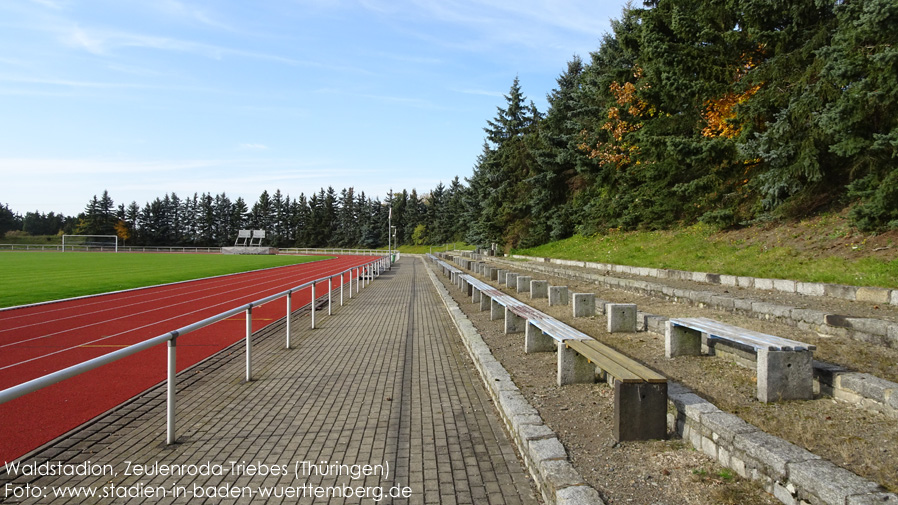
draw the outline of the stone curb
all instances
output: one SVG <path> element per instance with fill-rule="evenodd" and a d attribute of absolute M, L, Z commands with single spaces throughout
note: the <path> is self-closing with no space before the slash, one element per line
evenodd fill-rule
<path fill-rule="evenodd" d="M 554 432 L 544 424 L 537 410 L 530 405 L 513 382 L 508 373 L 492 354 L 477 330 L 436 277 L 429 263 L 425 261 L 428 273 L 458 331 L 494 402 L 545 502 L 557 505 L 605 505 L 599 493 L 585 482 L 580 474 L 573 467 L 568 459 L 566 451 Z"/>
<path fill-rule="evenodd" d="M 898 289 L 796 281 L 783 279 L 769 279 L 677 270 L 627 266 L 615 264 L 512 255 L 513 259 L 523 259 L 560 265 L 581 267 L 639 276 L 692 281 L 713 284 L 745 287 L 790 293 L 797 293 L 813 296 L 840 298 L 846 300 L 898 305 Z"/>
<path fill-rule="evenodd" d="M 898 495 L 886 492 L 882 487 L 784 440 L 766 433 L 733 414 L 723 412 L 711 403 L 701 398 L 682 385 L 670 381 L 668 393 L 670 402 L 676 407 L 676 413 L 668 413 L 669 427 L 678 433 L 698 450 L 717 460 L 720 464 L 735 471 L 744 478 L 759 481 L 766 491 L 787 505 L 834 505 L 882 503 L 898 505 Z"/>
<path fill-rule="evenodd" d="M 880 319 L 851 317 L 750 299 L 722 295 L 708 291 L 678 288 L 643 280 L 620 278 L 605 275 L 574 272 L 531 261 L 526 264 L 515 263 L 516 267 L 579 280 L 600 283 L 611 288 L 666 298 L 673 301 L 715 308 L 767 320 L 776 320 L 804 330 L 813 331 L 826 335 L 844 337 L 888 347 L 898 348 L 898 323 Z M 584 267 L 583 262 L 558 263 L 564 260 L 545 261 L 555 265 Z M 891 298 L 898 303 L 898 290 L 893 290 Z M 504 264 L 507 260 L 490 258 Z M 749 283 L 737 283 L 741 286 L 749 286 Z M 642 270 L 635 267 L 628 267 L 636 270 Z M 854 300 L 858 298 L 841 297 Z M 752 287 L 759 288 L 753 282 Z M 770 286 L 775 286 L 771 279 Z"/>

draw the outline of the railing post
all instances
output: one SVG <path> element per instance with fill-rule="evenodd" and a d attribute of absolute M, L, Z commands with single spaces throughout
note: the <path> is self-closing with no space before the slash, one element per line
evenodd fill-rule
<path fill-rule="evenodd" d="M 340 278 L 340 305 L 342 308 L 343 304 L 343 300 L 344 282 L 345 273 L 341 273 Z"/>
<path fill-rule="evenodd" d="M 250 305 L 246 310 L 246 378 L 245 376 L 246 382 L 250 382 L 252 379 L 252 345 L 251 341 L 252 327 L 252 306 Z"/>
<path fill-rule="evenodd" d="M 166 443 L 169 445 L 174 444 L 176 439 L 176 337 L 172 337 L 168 342 L 167 377 L 167 426 Z"/>
<path fill-rule="evenodd" d="M 328 277 L 328 315 L 332 315 L 332 277 Z"/>
<path fill-rule="evenodd" d="M 312 299 L 311 304 L 311 328 L 315 330 L 315 323 L 316 301 L 316 285 L 313 280 L 311 287 L 311 295 Z"/>
<path fill-rule="evenodd" d="M 291 338 L 292 326 L 291 322 L 292 318 L 292 290 L 287 293 L 286 299 L 286 348 L 291 350 Z"/>

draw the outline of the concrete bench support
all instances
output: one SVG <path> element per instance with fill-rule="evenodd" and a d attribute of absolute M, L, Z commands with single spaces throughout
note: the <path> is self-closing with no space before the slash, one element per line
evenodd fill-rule
<path fill-rule="evenodd" d="M 595 293 L 573 293 L 573 317 L 590 317 L 595 316 Z"/>
<path fill-rule="evenodd" d="M 479 310 L 482 311 L 490 310 L 491 298 L 481 292 L 480 291 Z"/>
<path fill-rule="evenodd" d="M 542 280 L 532 280 L 530 283 L 530 299 L 543 298 L 548 298 L 548 281 Z"/>
<path fill-rule="evenodd" d="M 490 320 L 496 320 L 504 317 L 504 307 L 500 303 L 493 299 L 491 299 L 490 312 Z"/>
<path fill-rule="evenodd" d="M 532 281 L 532 277 L 530 276 L 519 275 L 516 280 L 516 291 L 520 293 L 521 292 L 525 292 L 529 291 L 530 287 L 530 282 Z"/>
<path fill-rule="evenodd" d="M 505 283 L 506 279 L 507 270 L 497 268 L 496 271 L 496 279 L 499 285 L 503 285 Z"/>
<path fill-rule="evenodd" d="M 595 367 L 589 360 L 573 350 L 568 348 L 564 342 L 557 342 L 557 382 L 558 386 L 576 383 L 591 383 L 595 382 L 596 371 Z"/>
<path fill-rule="evenodd" d="M 608 303 L 605 307 L 605 311 L 607 318 L 607 329 L 608 333 L 627 332 L 632 333 L 637 331 L 637 308 L 636 304 L 630 304 Z"/>
<path fill-rule="evenodd" d="M 567 286 L 550 286 L 548 290 L 549 306 L 563 305 L 568 305 L 569 303 L 568 289 Z"/>
<path fill-rule="evenodd" d="M 500 270 L 494 267 L 489 267 L 488 266 L 486 275 L 488 279 L 494 281 L 498 280 L 498 273 Z"/>
<path fill-rule="evenodd" d="M 505 310 L 505 323 L 504 330 L 506 334 L 517 333 L 523 332 L 527 323 L 526 319 L 514 313 L 513 311 L 506 307 Z"/>
<path fill-rule="evenodd" d="M 516 288 L 517 284 L 517 280 L 518 274 L 513 272 L 508 272 L 505 276 L 505 285 L 510 288 Z"/>
<path fill-rule="evenodd" d="M 540 329 L 534 325 L 528 323 L 525 332 L 525 353 L 546 352 L 553 352 L 556 348 L 556 340 L 546 334 Z"/>
<path fill-rule="evenodd" d="M 671 358 L 686 355 L 701 355 L 701 332 L 692 329 L 674 325 L 670 321 L 666 321 L 665 358 Z"/>
<path fill-rule="evenodd" d="M 482 294 L 480 290 L 474 289 L 472 291 L 471 299 L 472 303 L 479 303 L 482 297 Z"/>
<path fill-rule="evenodd" d="M 813 378 L 812 351 L 773 351 L 759 348 L 757 356 L 757 397 L 759 401 L 767 403 L 787 400 L 808 399 L 813 398 Z"/>

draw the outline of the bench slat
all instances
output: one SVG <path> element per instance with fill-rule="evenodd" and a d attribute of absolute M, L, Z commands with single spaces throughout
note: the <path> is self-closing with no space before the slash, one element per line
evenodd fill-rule
<path fill-rule="evenodd" d="M 567 347 L 577 352 L 594 364 L 623 383 L 633 383 L 644 382 L 644 379 L 621 364 L 611 359 L 606 355 L 593 347 L 588 345 L 586 341 L 569 341 L 565 343 Z"/>
<path fill-rule="evenodd" d="M 781 350 L 790 351 L 816 350 L 816 346 L 797 341 L 729 325 L 705 318 L 675 318 L 670 320 L 672 324 L 686 327 L 709 334 L 709 338 L 732 341 L 758 349 L 765 349 L 777 351 Z"/>

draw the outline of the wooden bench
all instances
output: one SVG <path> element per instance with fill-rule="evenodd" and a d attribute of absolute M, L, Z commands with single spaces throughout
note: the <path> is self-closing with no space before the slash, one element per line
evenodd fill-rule
<path fill-rule="evenodd" d="M 611 379 L 607 381 L 614 386 L 614 413 L 613 434 L 617 441 L 657 439 L 665 438 L 667 430 L 667 379 L 634 360 L 560 321 L 469 275 L 461 274 L 462 283 L 472 288 L 472 303 L 480 302 L 481 310 L 486 310 L 484 300 L 490 299 L 491 319 L 499 319 L 497 307 L 504 307 L 506 333 L 520 332 L 522 322 L 525 327 L 525 353 L 557 351 L 557 382 L 559 386 L 584 382 L 590 383 L 595 382 L 597 369 Z"/>
<path fill-rule="evenodd" d="M 718 342 L 756 355 L 757 382 L 757 398 L 763 402 L 800 399 L 809 399 L 813 397 L 813 375 L 812 356 L 816 346 L 723 323 L 705 318 L 673 318 L 668 321 L 665 334 L 665 356 L 669 358 L 684 355 L 701 355 L 703 338 L 711 353 Z"/>
<path fill-rule="evenodd" d="M 573 383 L 594 382 L 597 368 L 608 378 L 608 382 L 614 386 L 614 410 L 613 435 L 617 441 L 633 440 L 664 439 L 667 432 L 667 378 L 610 347 L 595 340 L 566 340 L 563 348 L 559 345 L 558 366 L 558 377 L 559 385 Z"/>

